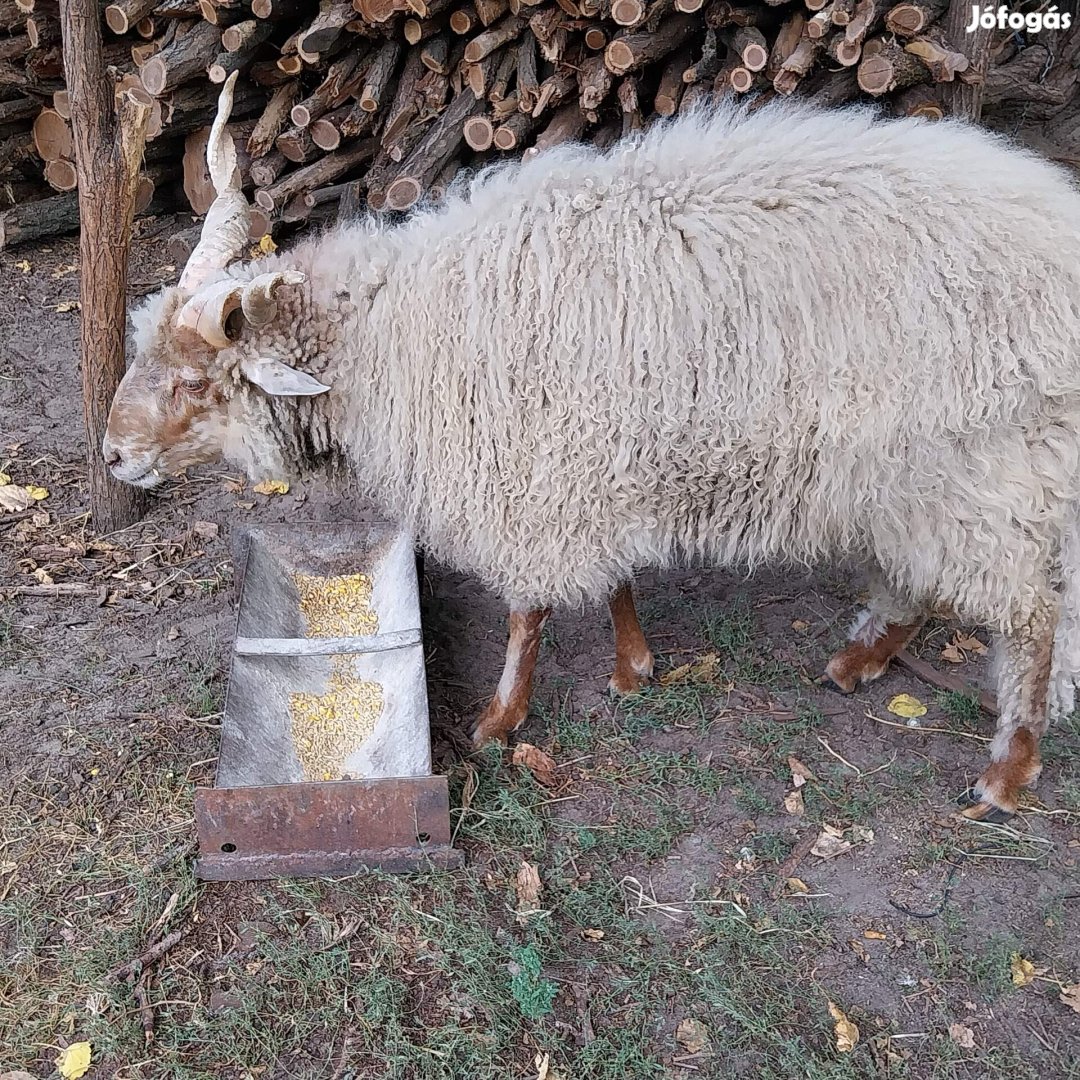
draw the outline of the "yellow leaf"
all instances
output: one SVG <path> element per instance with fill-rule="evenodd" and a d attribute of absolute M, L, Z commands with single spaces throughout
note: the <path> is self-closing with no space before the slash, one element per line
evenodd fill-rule
<path fill-rule="evenodd" d="M 12 481 L 10 475 L 0 471 L 0 486 L 10 485 Z"/>
<path fill-rule="evenodd" d="M 83 1041 L 71 1044 L 63 1050 L 56 1060 L 57 1067 L 64 1080 L 77 1080 L 84 1075 L 89 1069 L 91 1061 L 91 1043 Z"/>
<path fill-rule="evenodd" d="M 834 1029 L 835 1033 L 837 1050 L 841 1053 L 851 1052 L 859 1039 L 859 1029 L 844 1013 L 841 1009 L 831 1001 L 828 1001 L 828 1010 L 835 1023 Z"/>
<path fill-rule="evenodd" d="M 1060 1001 L 1067 1006 L 1076 1012 L 1080 1014 L 1080 984 L 1073 984 L 1062 986 L 1060 990 Z"/>
<path fill-rule="evenodd" d="M 660 685 L 666 686 L 686 681 L 697 682 L 706 682 L 711 681 L 717 676 L 720 659 L 716 653 L 711 652 L 702 656 L 692 663 L 685 664 L 666 673 L 659 678 Z"/>
<path fill-rule="evenodd" d="M 962 1048 L 967 1049 L 973 1049 L 975 1045 L 974 1033 L 971 1028 L 961 1023 L 952 1023 L 949 1028 L 949 1035 L 956 1044 Z"/>
<path fill-rule="evenodd" d="M 24 274 L 30 274 L 32 267 L 28 260 L 24 259 L 13 264 Z"/>
<path fill-rule="evenodd" d="M 279 480 L 268 480 L 254 485 L 253 490 L 255 493 L 267 496 L 282 495 L 286 494 L 289 490 L 289 483 Z"/>
<path fill-rule="evenodd" d="M 888 711 L 896 715 L 906 718 L 914 718 L 924 716 L 927 712 L 927 707 L 920 701 L 911 695 L 905 693 L 896 695 L 887 705 Z"/>
<path fill-rule="evenodd" d="M 789 815 L 802 817 L 805 812 L 805 807 L 803 794 L 801 790 L 797 788 L 789 793 L 785 798 L 783 803 L 784 809 Z"/>
<path fill-rule="evenodd" d="M 75 310 L 79 310 L 81 306 L 79 301 L 73 300 L 62 301 L 62 302 L 55 306 L 54 310 L 59 313 L 67 313 Z"/>
<path fill-rule="evenodd" d="M 865 939 L 872 940 L 887 940 L 887 935 L 883 932 L 869 929 L 864 931 L 863 936 Z"/>
<path fill-rule="evenodd" d="M 42 501 L 50 495 L 48 489 L 37 485 L 29 484 L 25 488 L 28 495 L 35 501 Z"/>
<path fill-rule="evenodd" d="M 278 249 L 270 234 L 264 234 L 260 239 L 258 243 L 258 247 L 261 253 L 266 254 L 272 254 Z"/>
<path fill-rule="evenodd" d="M 809 886 L 803 880 L 796 877 L 790 877 L 785 880 L 788 887 L 793 893 L 801 894 L 805 894 L 809 893 Z"/>
<path fill-rule="evenodd" d="M 1033 963 L 1021 956 L 1018 952 L 1013 952 L 1010 958 L 1010 969 L 1013 984 L 1019 987 L 1027 986 L 1034 981 L 1036 971 Z"/>

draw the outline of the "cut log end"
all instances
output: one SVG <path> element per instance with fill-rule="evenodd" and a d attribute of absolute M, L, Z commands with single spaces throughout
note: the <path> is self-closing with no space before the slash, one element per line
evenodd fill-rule
<path fill-rule="evenodd" d="M 127 14 L 119 4 L 110 4 L 104 8 L 104 16 L 107 27 L 116 35 L 123 35 L 128 33 L 131 28 Z"/>
<path fill-rule="evenodd" d="M 44 176 L 47 183 L 55 190 L 61 192 L 74 191 L 78 187 L 77 173 L 73 162 L 65 159 L 59 159 L 45 163 Z"/>
<path fill-rule="evenodd" d="M 419 200 L 422 194 L 422 190 L 418 181 L 410 177 L 400 177 L 391 184 L 385 194 L 385 207 L 390 210 L 397 211 L 404 211 L 415 205 Z"/>
<path fill-rule="evenodd" d="M 463 129 L 464 138 L 469 147 L 476 151 L 483 151 L 488 149 L 492 146 L 494 139 L 494 129 L 490 120 L 483 116 L 475 116 L 466 120 Z"/>
<path fill-rule="evenodd" d="M 645 6 L 642 0 L 613 0 L 611 7 L 611 18 L 617 25 L 626 26 L 636 26 L 645 19 Z"/>

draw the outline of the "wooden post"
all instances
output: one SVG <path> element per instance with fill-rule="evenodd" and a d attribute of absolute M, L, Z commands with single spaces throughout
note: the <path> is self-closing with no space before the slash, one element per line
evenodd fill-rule
<path fill-rule="evenodd" d="M 943 84 L 944 101 L 948 115 L 978 121 L 981 116 L 984 80 L 988 65 L 992 31 L 978 26 L 971 34 L 964 32 L 971 21 L 972 4 L 966 0 L 951 0 L 945 23 L 946 37 L 954 49 L 968 57 L 969 65 L 963 75 Z"/>
<path fill-rule="evenodd" d="M 77 167 L 80 223 L 81 366 L 92 521 L 98 532 L 110 532 L 130 525 L 140 517 L 145 505 L 140 489 L 114 481 L 103 460 L 101 448 L 111 401 L 125 370 L 125 336 L 128 253 L 136 190 L 152 101 L 143 90 L 129 88 L 118 94 L 103 64 L 100 5 L 96 0 L 60 0 L 64 66 L 70 98 Z"/>

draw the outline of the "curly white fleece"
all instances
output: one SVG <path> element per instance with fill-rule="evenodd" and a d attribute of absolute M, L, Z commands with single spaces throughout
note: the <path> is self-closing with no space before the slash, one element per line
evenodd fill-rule
<path fill-rule="evenodd" d="M 881 121 L 868 109 L 827 112 L 784 102 L 749 113 L 733 108 L 696 112 L 603 153 L 576 145 L 480 174 L 396 229 L 362 219 L 239 274 L 289 266 L 307 271 L 311 286 L 284 308 L 274 331 L 243 339 L 231 353 L 255 347 L 311 369 L 334 388 L 324 398 L 284 403 L 241 388 L 232 407 L 249 459 L 276 461 L 336 447 L 379 502 L 441 560 L 483 579 L 518 607 L 598 601 L 636 569 L 694 559 L 730 565 L 868 555 L 899 596 L 950 603 L 965 617 L 1002 627 L 1022 617 L 1053 575 L 1065 524 L 1076 518 L 1080 457 L 1080 194 L 1063 171 L 983 130 L 952 122 Z"/>

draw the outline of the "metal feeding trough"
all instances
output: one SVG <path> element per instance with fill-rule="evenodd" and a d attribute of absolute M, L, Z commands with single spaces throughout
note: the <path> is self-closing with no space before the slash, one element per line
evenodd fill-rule
<path fill-rule="evenodd" d="M 253 527 L 242 536 L 240 600 L 215 787 L 196 790 L 195 809 L 199 841 L 198 876 L 210 880 L 244 880 L 278 877 L 342 875 L 374 868 L 393 871 L 461 865 L 461 854 L 450 847 L 449 804 L 446 777 L 431 776 L 429 723 L 413 539 L 393 524 L 304 524 Z"/>

